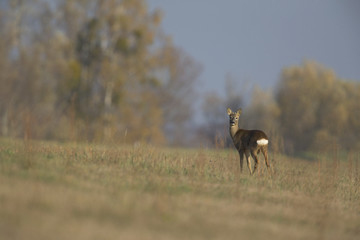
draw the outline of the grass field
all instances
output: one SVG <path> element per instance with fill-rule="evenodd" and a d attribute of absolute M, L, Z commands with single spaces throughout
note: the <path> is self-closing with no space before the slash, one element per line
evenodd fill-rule
<path fill-rule="evenodd" d="M 259 173 L 249 177 L 248 171 L 239 174 L 238 157 L 234 149 L 226 150 L 212 150 L 202 149 L 192 150 L 160 148 L 145 145 L 125 146 L 109 146 L 78 144 L 64 144 L 44 142 L 27 142 L 4 139 L 0 141 L 0 239 L 189 239 L 360 239 L 360 153 L 340 153 L 336 152 L 316 157 L 311 161 L 292 158 L 280 155 L 271 157 L 272 171 L 268 172 L 261 157 Z"/>

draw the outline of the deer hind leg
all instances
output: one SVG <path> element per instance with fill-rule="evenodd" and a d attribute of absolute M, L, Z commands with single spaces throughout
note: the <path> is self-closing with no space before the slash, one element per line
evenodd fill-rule
<path fill-rule="evenodd" d="M 268 154 L 267 147 L 262 147 L 261 150 L 262 154 L 264 155 L 265 161 L 267 168 L 270 168 L 268 157 Z"/>
<path fill-rule="evenodd" d="M 239 151 L 240 161 L 240 170 L 242 173 L 243 169 L 243 165 L 244 153 L 243 151 Z"/>
<path fill-rule="evenodd" d="M 255 164 L 254 165 L 254 169 L 253 174 L 256 170 L 258 165 L 258 161 L 257 152 L 256 151 L 252 151 L 251 154 L 251 155 L 254 160 Z"/>
<path fill-rule="evenodd" d="M 252 175 L 253 171 L 252 173 L 251 161 L 250 156 L 250 152 L 249 151 L 245 151 L 245 153 L 247 160 L 247 165 L 250 172 L 250 175 Z"/>

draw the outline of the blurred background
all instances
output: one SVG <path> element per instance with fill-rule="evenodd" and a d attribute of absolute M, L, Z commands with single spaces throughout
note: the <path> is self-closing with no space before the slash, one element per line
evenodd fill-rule
<path fill-rule="evenodd" d="M 291 153 L 309 151 L 326 151 L 336 146 L 345 149 L 360 149 L 360 27 L 360 3 L 356 1 L 236 1 L 232 0 L 220 1 L 110 0 L 0 0 L 0 137 L 64 141 L 78 141 L 123 144 L 142 142 L 158 145 L 194 147 L 226 147 L 232 144 L 228 136 L 228 119 L 226 108 L 243 109 L 240 127 L 262 129 L 269 134 L 272 151 Z"/>

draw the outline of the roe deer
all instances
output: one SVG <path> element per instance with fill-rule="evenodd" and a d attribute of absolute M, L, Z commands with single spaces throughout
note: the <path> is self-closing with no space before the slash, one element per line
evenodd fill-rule
<path fill-rule="evenodd" d="M 268 138 L 264 132 L 260 130 L 250 130 L 240 129 L 238 125 L 239 117 L 241 113 L 241 109 L 233 113 L 230 108 L 227 108 L 227 112 L 230 120 L 230 124 L 229 128 L 231 137 L 233 141 L 234 145 L 238 152 L 240 156 L 240 168 L 242 173 L 243 167 L 243 162 L 244 154 L 246 155 L 248 168 L 250 172 L 250 175 L 254 173 L 257 167 L 258 163 L 258 156 L 257 156 L 260 151 L 263 153 L 265 160 L 267 168 L 269 168 L 268 153 L 267 155 L 268 149 Z M 254 171 L 252 171 L 250 159 L 250 154 L 255 161 L 254 167 Z"/>

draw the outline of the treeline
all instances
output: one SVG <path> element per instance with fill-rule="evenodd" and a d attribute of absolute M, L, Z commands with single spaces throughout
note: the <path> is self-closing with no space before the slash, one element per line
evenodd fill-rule
<path fill-rule="evenodd" d="M 4 0 L 0 4 L 0 136 L 81 141 L 99 141 L 128 143 L 143 141 L 159 144 L 169 142 L 175 144 L 186 142 L 186 127 L 192 116 L 192 103 L 195 95 L 193 89 L 201 68 L 195 61 L 180 49 L 173 45 L 171 38 L 161 31 L 162 14 L 158 10 L 150 13 L 144 0 L 26 0 Z"/>
<path fill-rule="evenodd" d="M 193 105 L 198 94 L 194 91 L 201 68 L 193 59 L 173 44 L 170 37 L 161 30 L 161 11 L 148 11 L 145 0 L 6 0 L 0 2 L 0 136 L 69 141 L 91 141 L 121 143 L 133 143 L 139 141 L 157 144 L 230 147 L 226 108 L 244 108 L 240 121 L 241 127 L 263 129 L 269 134 L 272 151 L 290 152 L 328 150 L 339 146 L 345 149 L 360 149 L 360 83 L 340 79 L 333 71 L 313 62 L 306 62 L 302 65 L 284 68 L 278 84 L 273 92 L 254 88 L 252 94 L 248 94 L 249 89 L 233 80 L 226 81 L 226 97 L 210 92 L 205 96 L 201 110 L 204 122 L 199 126 L 192 125 L 194 113 Z M 251 100 L 244 99 L 250 95 Z"/>
<path fill-rule="evenodd" d="M 285 140 L 287 148 L 292 151 L 317 150 L 328 150 L 338 146 L 348 150 L 353 149 L 360 149 L 360 86 L 359 82 L 353 82 L 344 80 L 337 77 L 333 71 L 313 62 L 305 62 L 303 66 L 286 68 L 283 72 L 276 95 L 276 101 L 280 110 L 279 120 L 281 132 Z"/>
<path fill-rule="evenodd" d="M 240 125 L 244 128 L 257 128 L 264 129 L 270 136 L 271 148 L 275 151 L 285 151 L 289 153 L 308 151 L 331 151 L 335 149 L 360 150 L 360 86 L 359 82 L 343 80 L 337 77 L 333 71 L 315 62 L 306 61 L 300 66 L 284 67 L 278 84 L 273 92 L 267 92 L 257 88 L 253 90 L 251 102 L 245 108 L 240 119 Z M 242 94 L 235 95 L 236 84 L 228 88 L 226 96 L 222 98 L 213 94 L 208 96 L 204 103 L 204 109 L 208 112 L 213 112 L 225 119 L 226 105 L 233 108 L 244 107 L 243 101 Z M 228 138 L 228 123 L 224 124 L 219 117 L 204 127 L 202 132 L 210 139 L 214 139 L 213 144 L 219 144 L 219 139 L 223 139 L 220 145 L 232 144 Z"/>

